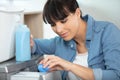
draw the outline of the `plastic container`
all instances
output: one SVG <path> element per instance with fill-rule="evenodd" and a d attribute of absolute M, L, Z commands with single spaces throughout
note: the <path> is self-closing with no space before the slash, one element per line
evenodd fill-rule
<path fill-rule="evenodd" d="M 30 42 L 30 32 L 29 28 L 25 25 L 22 24 L 18 26 L 16 30 L 16 61 L 27 61 L 31 59 L 31 55 Z"/>

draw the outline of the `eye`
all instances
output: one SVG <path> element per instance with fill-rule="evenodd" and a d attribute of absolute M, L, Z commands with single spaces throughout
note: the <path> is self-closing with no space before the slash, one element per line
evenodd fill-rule
<path fill-rule="evenodd" d="M 61 20 L 61 23 L 66 23 L 67 22 L 67 18 L 63 18 L 65 19 Z"/>
<path fill-rule="evenodd" d="M 51 25 L 51 27 L 53 27 L 56 25 L 54 23 L 49 25 Z"/>

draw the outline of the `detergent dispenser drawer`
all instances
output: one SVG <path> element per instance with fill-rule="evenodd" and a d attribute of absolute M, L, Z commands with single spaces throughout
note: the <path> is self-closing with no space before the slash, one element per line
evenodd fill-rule
<path fill-rule="evenodd" d="M 11 76 L 11 80 L 62 80 L 61 77 L 61 76 L 59 71 L 55 71 L 53 72 L 44 73 L 40 72 L 20 72 L 16 74 Z"/>

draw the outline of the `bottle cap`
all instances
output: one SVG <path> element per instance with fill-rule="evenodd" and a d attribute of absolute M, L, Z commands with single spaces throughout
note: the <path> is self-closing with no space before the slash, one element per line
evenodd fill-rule
<path fill-rule="evenodd" d="M 49 68 L 47 67 L 45 68 L 44 69 L 43 64 L 39 64 L 38 66 L 38 70 L 41 72 L 48 72 Z"/>

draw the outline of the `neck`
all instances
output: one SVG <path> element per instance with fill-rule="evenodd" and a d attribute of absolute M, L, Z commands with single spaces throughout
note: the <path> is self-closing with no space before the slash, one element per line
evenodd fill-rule
<path fill-rule="evenodd" d="M 79 24 L 79 29 L 75 37 L 74 36 L 74 40 L 75 40 L 77 44 L 82 44 L 86 42 L 86 34 L 87 24 L 84 20 L 80 20 L 80 24 L 79 22 L 80 26 Z"/>
<path fill-rule="evenodd" d="M 87 26 L 86 28 L 87 25 L 85 21 L 83 20 L 81 20 L 80 23 L 79 29 L 77 34 L 74 39 L 76 42 L 77 46 L 77 50 L 79 53 L 83 53 L 87 51 L 86 44 L 86 32 Z"/>

